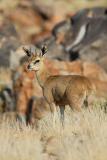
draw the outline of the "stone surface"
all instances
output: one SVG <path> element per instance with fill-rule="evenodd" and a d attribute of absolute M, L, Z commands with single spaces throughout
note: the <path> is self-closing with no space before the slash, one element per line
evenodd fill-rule
<path fill-rule="evenodd" d="M 9 67 L 10 65 L 10 56 L 11 52 L 13 52 L 19 47 L 20 43 L 20 41 L 19 41 L 17 33 L 13 24 L 9 22 L 5 22 L 7 23 L 3 23 L 0 27 L 0 66 Z"/>
<path fill-rule="evenodd" d="M 96 7 L 91 9 L 88 8 L 81 10 L 76 13 L 68 20 L 63 21 L 54 27 L 52 32 L 56 39 L 56 40 L 59 44 L 59 45 L 63 46 L 65 52 L 65 56 L 67 55 L 66 53 L 69 53 L 70 57 L 67 59 L 72 61 L 77 59 L 81 59 L 83 60 L 96 62 L 100 64 L 100 60 L 103 59 L 104 56 L 106 56 L 107 46 L 106 44 L 107 42 L 107 18 L 106 8 L 99 8 Z M 101 62 L 102 66 L 106 69 L 103 64 L 102 65 L 103 61 Z"/>
<path fill-rule="evenodd" d="M 99 59 L 98 64 L 107 71 L 107 55 L 103 56 L 103 57 Z"/>

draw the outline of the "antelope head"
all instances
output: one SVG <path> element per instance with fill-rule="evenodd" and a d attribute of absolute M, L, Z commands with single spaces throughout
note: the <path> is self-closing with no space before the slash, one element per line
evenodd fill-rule
<path fill-rule="evenodd" d="M 28 70 L 37 71 L 39 71 L 41 68 L 43 64 L 44 56 L 47 51 L 47 49 L 46 45 L 43 45 L 41 49 L 36 48 L 34 52 L 31 51 L 31 49 L 29 50 L 23 47 L 23 49 L 27 56 L 28 56 L 29 62 L 28 67 L 27 65 Z"/>

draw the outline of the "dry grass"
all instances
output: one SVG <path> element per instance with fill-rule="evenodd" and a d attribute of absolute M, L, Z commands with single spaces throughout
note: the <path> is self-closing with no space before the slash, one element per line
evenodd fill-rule
<path fill-rule="evenodd" d="M 56 123 L 55 127 L 53 127 L 50 114 L 42 120 L 39 123 L 39 127 L 38 129 L 24 126 L 20 127 L 19 126 L 18 124 L 11 120 L 11 122 L 5 119 L 4 118 L 0 124 L 0 160 L 9 160 L 7 159 L 16 160 L 52 160 L 106 160 L 107 158 L 107 115 L 100 109 L 95 109 L 95 111 L 90 112 L 86 110 L 81 113 L 77 113 L 71 112 L 68 108 L 66 111 L 65 118 L 66 116 L 65 122 L 65 126 L 64 130 L 60 125 L 59 118 L 59 114 L 56 114 Z"/>
<path fill-rule="evenodd" d="M 23 131 L 22 129 L 18 127 L 18 124 L 12 123 L 8 123 L 8 121 L 4 121 L 0 126 L 0 160 L 32 160 L 36 159 L 40 160 L 43 159 L 42 150 L 42 146 L 40 140 L 40 136 L 38 132 L 37 131 L 27 127 L 23 126 Z"/>

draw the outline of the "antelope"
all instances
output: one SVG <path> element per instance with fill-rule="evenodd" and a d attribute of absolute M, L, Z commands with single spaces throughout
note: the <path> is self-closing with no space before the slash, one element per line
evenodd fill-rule
<path fill-rule="evenodd" d="M 60 112 L 60 118 L 63 125 L 64 123 L 64 116 L 65 106 L 68 105 L 69 105 L 71 109 L 77 111 L 81 111 L 82 109 L 83 104 L 86 100 L 88 103 L 88 98 L 92 95 L 96 88 L 93 82 L 88 78 L 84 76 L 78 75 L 52 75 L 47 71 L 45 63 L 45 55 L 47 51 L 47 48 L 45 44 L 41 49 L 36 48 L 35 50 L 36 51 L 32 53 L 31 50 L 27 49 L 23 47 L 24 50 L 26 54 L 29 58 L 29 63 L 27 67 L 29 71 L 35 71 L 37 80 L 41 88 L 42 88 L 43 94 L 44 97 L 50 107 L 51 112 L 53 117 L 53 123 L 55 123 L 55 115 L 56 107 L 59 106 Z M 106 83 L 106 87 L 107 89 L 107 85 Z M 90 107 L 88 104 L 88 108 Z"/>

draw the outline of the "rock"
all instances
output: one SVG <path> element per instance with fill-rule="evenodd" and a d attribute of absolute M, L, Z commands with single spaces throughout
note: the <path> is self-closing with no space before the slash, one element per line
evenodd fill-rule
<path fill-rule="evenodd" d="M 0 92 L 5 86 L 9 86 L 11 89 L 12 84 L 11 77 L 11 73 L 9 69 L 0 68 Z"/>
<path fill-rule="evenodd" d="M 63 46 L 60 45 L 56 43 L 55 38 L 55 37 L 51 35 L 48 37 L 41 40 L 43 41 L 37 41 L 35 45 L 36 47 L 41 48 L 42 45 L 45 44 L 47 45 L 48 51 L 46 57 L 47 55 L 47 58 L 60 60 L 60 61 L 64 60 L 62 61 L 68 61 L 69 59 L 69 54 L 66 53 Z"/>
<path fill-rule="evenodd" d="M 82 25 L 89 23 L 91 23 L 96 27 L 98 27 L 93 24 L 93 20 L 94 21 L 95 25 L 97 20 L 97 24 L 100 20 L 106 20 L 107 16 L 106 12 L 107 8 L 101 7 L 95 7 L 93 8 L 86 8 L 79 11 L 74 14 L 74 15 L 70 17 L 69 21 L 67 20 L 61 22 L 56 25 L 53 29 L 53 33 L 57 38 L 61 36 L 58 35 L 62 34 L 64 35 L 63 44 L 66 47 L 70 45 L 72 45 L 73 41 L 75 40 Z M 69 41 L 66 40 L 69 39 Z M 92 36 L 91 38 L 93 38 Z M 91 31 L 92 33 L 92 30 Z"/>
<path fill-rule="evenodd" d="M 23 50 L 23 46 L 18 47 L 15 51 L 11 51 L 9 59 L 10 61 L 10 68 L 11 70 L 15 70 L 19 67 L 20 67 L 21 64 L 24 59 L 27 61 L 27 57 L 26 59 L 25 54 Z"/>
<path fill-rule="evenodd" d="M 34 125 L 36 121 L 36 125 L 38 125 L 38 120 L 39 120 L 45 117 L 50 111 L 50 107 L 46 101 L 44 97 L 41 97 L 33 96 L 29 101 L 27 109 L 27 123 L 29 123 L 33 125 Z"/>
<path fill-rule="evenodd" d="M 46 62 L 45 62 L 48 69 L 53 75 L 58 74 L 62 75 L 63 74 L 67 75 L 70 74 L 76 74 L 83 75 L 88 77 L 97 79 L 103 81 L 107 81 L 107 73 L 98 65 L 94 63 L 90 62 L 76 61 L 72 62 L 68 62 L 60 61 L 60 62 L 57 60 L 51 60 L 47 59 Z"/>
<path fill-rule="evenodd" d="M 18 108 L 19 112 L 20 110 L 20 106 L 22 111 L 26 108 L 24 107 L 27 106 L 28 101 L 31 97 L 32 95 L 33 97 L 33 91 L 34 87 L 33 83 L 34 75 L 32 72 L 29 72 L 27 71 L 25 65 L 24 68 L 15 72 L 14 71 L 13 78 L 13 87 L 17 102 L 16 103 L 16 108 Z M 17 107 L 18 105 L 19 107 Z"/>
<path fill-rule="evenodd" d="M 79 11 L 70 18 L 70 19 L 63 21 L 55 26 L 52 31 L 52 33 L 59 45 L 63 46 L 65 54 L 65 56 L 69 54 L 66 53 L 68 53 L 71 55 L 69 56 L 71 61 L 78 59 L 79 59 L 96 62 L 100 64 L 100 59 L 106 56 L 106 52 L 107 48 L 106 46 L 107 40 L 107 16 L 107 8 L 100 7 L 96 7 L 94 8 L 90 8 L 92 9 L 87 8 Z"/>
<path fill-rule="evenodd" d="M 71 60 L 73 55 L 75 54 L 79 56 L 76 58 L 79 58 L 83 60 L 91 61 L 99 63 L 100 59 L 104 57 L 106 54 L 107 46 L 106 48 L 107 38 L 106 39 L 107 31 L 106 27 L 107 21 L 107 19 L 105 18 L 98 18 L 94 19 L 91 19 L 89 20 L 87 29 L 85 30 L 84 31 L 83 36 L 82 34 L 82 30 L 86 28 L 81 28 L 86 26 L 84 24 L 80 27 L 80 31 L 78 33 L 75 39 L 71 44 L 71 47 L 70 45 L 66 46 L 66 49 L 68 49 L 70 54 L 71 54 Z M 81 40 L 79 40 L 80 32 L 82 37 L 81 36 Z"/>
<path fill-rule="evenodd" d="M 99 59 L 98 63 L 101 67 L 105 69 L 106 73 L 107 71 L 107 56 L 105 54 L 105 56 Z"/>
<path fill-rule="evenodd" d="M 83 65 L 83 75 L 85 75 L 87 77 L 96 79 L 102 81 L 107 81 L 107 74 L 104 70 L 103 68 L 102 68 L 98 65 L 94 63 L 90 62 L 84 62 Z"/>
<path fill-rule="evenodd" d="M 82 60 L 87 61 L 87 60 L 92 62 L 92 61 L 97 63 L 107 71 L 106 64 L 105 66 L 104 60 L 106 63 L 106 55 L 107 45 L 106 47 L 107 38 L 103 37 L 101 37 L 101 39 L 94 42 L 89 45 L 90 46 L 83 47 L 83 50 L 81 47 L 80 53 L 79 51 L 80 57 Z"/>
<path fill-rule="evenodd" d="M 14 99 L 14 96 L 12 92 L 12 89 L 8 87 L 5 87 L 0 93 L 0 102 L 1 100 L 0 111 L 1 113 L 6 112 L 10 112 L 15 111 L 15 106 L 14 101 L 15 103 Z"/>
<path fill-rule="evenodd" d="M 9 22 L 3 23 L 0 27 L 0 66 L 7 67 L 11 66 L 10 65 L 10 55 L 12 51 L 14 52 L 19 46 L 20 44 L 19 39 L 17 33 L 13 24 L 8 21 Z"/>
<path fill-rule="evenodd" d="M 10 13 L 8 16 L 8 17 L 17 27 L 17 32 L 19 33 L 21 41 L 26 42 L 30 42 L 30 40 L 31 36 L 35 35 L 41 32 L 43 28 L 43 22 L 41 16 L 35 11 L 34 13 L 34 10 L 30 7 L 24 8 L 24 9 L 20 7 L 19 8 L 18 7 L 16 11 L 16 9 L 11 12 Z M 30 17 L 29 19 L 27 18 Z"/>

